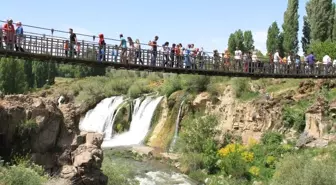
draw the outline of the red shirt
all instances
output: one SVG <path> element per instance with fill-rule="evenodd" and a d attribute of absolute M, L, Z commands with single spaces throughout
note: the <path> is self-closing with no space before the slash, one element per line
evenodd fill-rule
<path fill-rule="evenodd" d="M 8 25 L 7 23 L 5 24 L 4 24 L 2 29 L 4 33 L 4 38 L 5 40 L 9 39 L 7 40 L 12 41 L 14 40 L 15 30 L 13 25 Z"/>

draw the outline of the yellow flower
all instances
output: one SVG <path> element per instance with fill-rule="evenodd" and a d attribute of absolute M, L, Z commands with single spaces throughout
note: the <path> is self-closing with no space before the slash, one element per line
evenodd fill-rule
<path fill-rule="evenodd" d="M 274 156 L 267 156 L 266 161 L 267 164 L 270 165 L 274 164 L 274 163 L 276 159 Z"/>
<path fill-rule="evenodd" d="M 248 141 L 248 145 L 247 143 L 248 148 L 252 148 L 254 146 L 258 143 L 256 139 L 252 138 L 249 138 Z"/>
<path fill-rule="evenodd" d="M 242 145 L 238 144 L 229 144 L 227 145 L 223 148 L 219 150 L 219 154 L 224 157 L 230 154 L 231 153 L 237 153 L 235 152 L 241 153 L 239 152 L 243 151 L 244 147 Z"/>
<path fill-rule="evenodd" d="M 290 151 L 292 148 L 292 146 L 288 144 L 283 144 L 282 147 L 285 151 Z"/>
<path fill-rule="evenodd" d="M 250 173 L 255 176 L 259 176 L 260 172 L 260 169 L 258 167 L 254 166 L 253 166 L 249 169 L 249 173 Z"/>
<path fill-rule="evenodd" d="M 252 162 L 254 159 L 254 154 L 255 153 L 246 151 L 241 154 L 244 161 L 245 160 L 247 162 Z"/>

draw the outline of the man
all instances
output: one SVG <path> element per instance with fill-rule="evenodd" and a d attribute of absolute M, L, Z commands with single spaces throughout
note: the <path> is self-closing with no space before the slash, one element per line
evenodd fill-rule
<path fill-rule="evenodd" d="M 72 28 L 69 29 L 70 39 L 70 44 L 69 48 L 70 52 L 69 55 L 70 53 L 70 57 L 73 57 L 73 54 L 76 55 L 76 52 L 75 47 L 77 43 L 77 38 L 75 33 L 74 33 Z"/>
<path fill-rule="evenodd" d="M 158 36 L 155 36 L 154 41 L 149 41 L 149 43 L 148 43 L 152 48 L 152 53 L 151 64 L 152 66 L 156 66 L 157 50 L 157 42 L 159 38 Z"/>
<path fill-rule="evenodd" d="M 238 69 L 242 68 L 241 67 L 241 61 L 242 55 L 242 51 L 238 49 L 240 48 L 236 47 L 235 55 L 234 59 L 235 57 L 235 61 L 234 68 L 236 68 L 238 64 Z"/>
<path fill-rule="evenodd" d="M 310 56 L 309 54 L 307 58 L 308 62 L 308 65 L 310 69 L 310 73 L 313 73 L 315 62 L 316 60 L 313 52 L 311 52 Z"/>
<path fill-rule="evenodd" d="M 13 23 L 13 20 L 12 19 L 8 19 L 7 21 L 8 22 L 4 24 L 2 29 L 3 31 L 3 37 L 6 47 L 6 49 L 12 50 L 14 49 L 15 35 L 15 31 Z"/>
<path fill-rule="evenodd" d="M 17 52 L 18 51 L 24 52 L 24 49 L 22 47 L 22 42 L 24 38 L 23 34 L 24 34 L 22 26 L 22 23 L 21 22 L 17 22 L 16 25 L 17 29 L 16 27 L 16 42 L 15 47 Z"/>
<path fill-rule="evenodd" d="M 127 44 L 126 40 L 123 36 L 123 34 L 120 34 L 120 39 L 121 41 L 119 46 L 121 49 L 121 56 L 120 54 L 121 59 L 121 63 L 126 64 L 127 64 Z"/>
<path fill-rule="evenodd" d="M 329 68 L 329 67 L 331 64 L 331 59 L 329 55 L 325 55 L 323 58 L 324 73 L 324 75 L 327 75 Z"/>
<path fill-rule="evenodd" d="M 275 50 L 277 51 L 275 52 L 273 57 L 274 69 L 274 73 L 278 73 L 279 71 L 279 63 L 281 59 L 280 55 L 279 54 L 279 50 Z"/>

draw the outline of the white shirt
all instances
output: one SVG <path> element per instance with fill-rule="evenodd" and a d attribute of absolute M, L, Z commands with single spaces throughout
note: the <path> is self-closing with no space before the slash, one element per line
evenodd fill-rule
<path fill-rule="evenodd" d="M 291 62 L 291 57 L 289 55 L 287 58 L 287 64 L 290 65 L 292 61 Z"/>
<path fill-rule="evenodd" d="M 333 62 L 333 66 L 336 66 L 336 58 Z"/>
<path fill-rule="evenodd" d="M 278 52 L 277 51 L 274 55 L 274 62 L 279 62 L 280 57 Z"/>
<path fill-rule="evenodd" d="M 242 51 L 240 50 L 236 50 L 235 53 L 235 58 L 236 60 L 240 60 L 241 59 Z"/>
<path fill-rule="evenodd" d="M 257 56 L 256 52 L 253 52 L 252 58 L 252 62 L 257 62 Z"/>
<path fill-rule="evenodd" d="M 331 63 L 331 58 L 327 55 L 326 54 L 323 58 L 323 64 L 327 64 Z"/>
<path fill-rule="evenodd" d="M 140 44 L 136 43 L 135 42 L 134 46 L 136 50 L 140 50 L 141 49 Z"/>

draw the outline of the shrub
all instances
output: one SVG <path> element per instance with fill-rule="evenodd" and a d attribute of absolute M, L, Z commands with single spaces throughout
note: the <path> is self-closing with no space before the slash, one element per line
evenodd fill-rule
<path fill-rule="evenodd" d="M 283 137 L 280 133 L 272 132 L 267 132 L 263 134 L 261 138 L 261 142 L 265 145 L 280 145 L 283 139 Z"/>
<path fill-rule="evenodd" d="M 183 90 L 182 89 L 180 78 L 178 75 L 173 75 L 169 77 L 168 77 L 165 79 L 163 84 L 161 88 L 161 93 L 167 96 L 168 97 L 173 93 L 179 90 Z"/>
<path fill-rule="evenodd" d="M 327 185 L 336 184 L 336 176 L 334 170 L 336 164 L 335 160 L 330 158 L 320 159 L 313 158 L 313 157 L 306 154 L 286 155 L 283 160 L 276 164 L 276 170 L 271 184 L 278 185 L 317 185 L 315 184 L 323 185 Z"/>
<path fill-rule="evenodd" d="M 198 93 L 198 92 L 202 92 L 206 90 L 208 85 L 210 81 L 210 79 L 208 76 L 200 75 L 181 75 L 182 86 L 186 91 Z"/>

